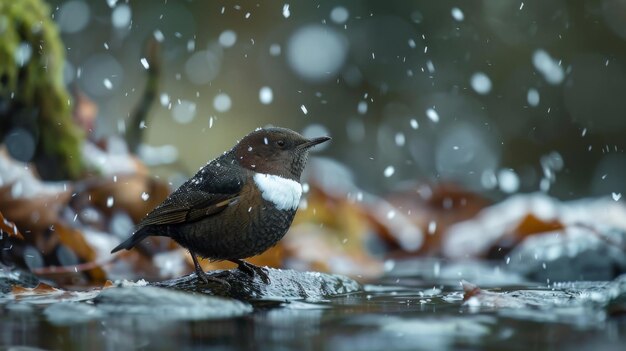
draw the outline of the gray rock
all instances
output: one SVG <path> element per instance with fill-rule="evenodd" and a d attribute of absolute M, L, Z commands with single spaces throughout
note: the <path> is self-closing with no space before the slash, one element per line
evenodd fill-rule
<path fill-rule="evenodd" d="M 11 292 L 13 286 L 18 286 L 30 288 L 36 287 L 40 280 L 33 274 L 27 271 L 17 268 L 12 268 L 0 263 L 0 293 L 5 294 Z"/>
<path fill-rule="evenodd" d="M 535 235 L 527 238 L 509 254 L 510 262 L 507 268 L 528 278 L 540 282 L 571 281 L 580 280 L 595 281 L 610 280 L 622 273 L 626 272 L 626 254 L 622 243 L 626 243 L 626 232 L 617 228 L 601 229 L 582 227 L 568 228 L 558 231 Z"/>
<path fill-rule="evenodd" d="M 230 285 L 230 289 L 216 282 L 210 281 L 206 284 L 200 280 L 193 274 L 166 281 L 156 283 L 152 285 L 187 291 L 199 292 L 204 294 L 224 296 L 247 301 L 285 301 L 297 299 L 320 300 L 330 296 L 354 292 L 362 290 L 361 284 L 345 276 L 315 272 L 303 272 L 270 268 L 263 268 L 267 273 L 270 279 L 269 283 L 264 282 L 259 276 L 251 276 L 238 269 L 206 272 L 209 275 L 227 281 Z"/>
<path fill-rule="evenodd" d="M 44 314 L 50 323 L 59 326 L 64 326 L 84 323 L 104 317 L 105 313 L 94 306 L 90 304 L 75 302 L 58 302 L 60 303 L 55 303 L 45 308 Z"/>
<path fill-rule="evenodd" d="M 247 303 L 231 299 L 186 292 L 150 286 L 138 287 L 125 287 L 104 289 L 94 300 L 98 310 L 113 316 L 152 316 L 161 320 L 201 320 L 232 317 L 243 315 L 252 312 L 252 307 Z"/>

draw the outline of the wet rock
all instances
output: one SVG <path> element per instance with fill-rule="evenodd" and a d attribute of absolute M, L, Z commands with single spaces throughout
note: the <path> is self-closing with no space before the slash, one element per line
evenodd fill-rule
<path fill-rule="evenodd" d="M 510 253 L 509 269 L 535 281 L 546 282 L 583 280 L 592 281 L 611 280 L 621 273 L 626 271 L 626 254 L 622 246 L 626 241 L 626 232 L 618 229 L 605 229 L 600 231 L 593 228 L 581 227 L 570 227 L 559 231 L 540 234 L 527 238 Z"/>
<path fill-rule="evenodd" d="M 607 312 L 611 315 L 622 315 L 626 314 L 626 273 L 611 281 L 596 281 L 574 282 L 555 283 L 551 287 L 565 291 L 579 299 L 585 299 L 606 307 Z"/>
<path fill-rule="evenodd" d="M 613 293 L 611 297 L 607 306 L 607 310 L 609 314 L 614 315 L 626 315 L 626 273 L 614 280 L 613 285 Z"/>
<path fill-rule="evenodd" d="M 59 326 L 64 326 L 85 323 L 95 319 L 101 318 L 105 316 L 105 313 L 94 306 L 90 304 L 75 302 L 61 302 L 50 305 L 44 309 L 44 314 L 50 323 Z"/>
<path fill-rule="evenodd" d="M 505 290 L 499 289 L 493 291 L 481 289 L 479 286 L 462 280 L 464 306 L 468 307 L 471 312 L 488 311 L 497 311 L 500 315 L 513 318 L 531 320 L 542 322 L 556 322 L 574 324 L 581 326 L 596 325 L 606 320 L 607 316 L 626 312 L 626 275 L 623 275 L 612 281 L 591 281 L 555 283 L 546 288 Z M 443 299 L 449 302 L 454 302 L 454 299 Z"/>
<path fill-rule="evenodd" d="M 284 301 L 298 299 L 318 300 L 331 296 L 363 290 L 360 284 L 345 276 L 313 272 L 303 272 L 270 268 L 262 268 L 268 275 L 270 282 L 266 283 L 259 275 L 252 276 L 238 269 L 206 272 L 210 276 L 224 280 L 230 284 L 229 288 L 217 282 L 210 281 L 206 283 L 201 281 L 193 274 L 162 282 L 154 283 L 155 286 L 222 296 L 243 300 Z"/>
<path fill-rule="evenodd" d="M 252 312 L 252 307 L 248 304 L 240 301 L 213 296 L 204 295 L 150 286 L 137 287 L 122 287 L 105 289 L 94 299 L 97 309 L 103 313 L 113 316 L 152 316 L 159 319 L 176 320 L 201 320 L 233 317 L 242 315 Z"/>
<path fill-rule="evenodd" d="M 509 270 L 520 274 L 529 279 L 542 282 L 581 280 L 611 280 L 626 271 L 626 204 L 610 199 L 588 199 L 566 202 L 562 202 L 542 194 L 527 194 L 513 196 L 505 201 L 485 209 L 475 218 L 452 226 L 446 234 L 443 246 L 443 252 L 446 257 L 456 259 L 476 257 L 486 257 L 502 259 Z"/>
<path fill-rule="evenodd" d="M 33 274 L 27 271 L 19 269 L 8 267 L 4 265 L 0 264 L 0 293 L 5 294 L 10 293 L 13 286 L 19 286 L 29 288 L 34 288 L 39 283 L 39 279 Z"/>

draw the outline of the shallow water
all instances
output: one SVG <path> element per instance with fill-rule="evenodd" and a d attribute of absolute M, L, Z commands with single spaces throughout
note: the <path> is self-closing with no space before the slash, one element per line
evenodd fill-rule
<path fill-rule="evenodd" d="M 71 314 L 85 317 L 66 320 L 50 317 L 45 306 L 12 302 L 1 307 L 0 342 L 5 349 L 12 345 L 26 345 L 45 349 L 94 350 L 142 349 L 149 350 L 199 350 L 211 346 L 213 350 L 261 349 L 282 350 L 447 350 L 452 349 L 475 350 L 565 350 L 622 350 L 626 342 L 626 318 L 625 314 L 609 315 L 599 301 L 606 293 L 603 283 L 575 284 L 547 287 L 532 283 L 522 283 L 517 277 L 509 276 L 509 281 L 496 282 L 493 274 L 501 274 L 488 265 L 459 265 L 454 275 L 471 276 L 471 272 L 483 274 L 473 280 L 488 291 L 472 302 L 463 303 L 463 291 L 458 281 L 444 275 L 445 271 L 455 272 L 453 265 L 447 265 L 438 272 L 438 278 L 424 277 L 432 263 L 422 261 L 410 263 L 411 270 L 396 266 L 384 279 L 365 285 L 364 291 L 331 298 L 322 301 L 258 302 L 254 311 L 241 317 L 196 321 L 173 320 L 163 316 L 90 316 L 90 308 L 72 310 Z"/>

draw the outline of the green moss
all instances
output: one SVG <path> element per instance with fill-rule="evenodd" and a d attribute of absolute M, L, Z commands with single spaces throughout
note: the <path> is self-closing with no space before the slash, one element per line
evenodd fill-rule
<path fill-rule="evenodd" d="M 25 128 L 34 136 L 37 144 L 33 160 L 42 176 L 47 179 L 75 179 L 83 173 L 83 164 L 80 152 L 80 147 L 84 136 L 72 121 L 70 100 L 70 96 L 63 82 L 64 48 L 55 23 L 51 18 L 48 6 L 42 0 L 0 0 L 0 139 L 4 139 L 5 135 L 15 127 Z"/>

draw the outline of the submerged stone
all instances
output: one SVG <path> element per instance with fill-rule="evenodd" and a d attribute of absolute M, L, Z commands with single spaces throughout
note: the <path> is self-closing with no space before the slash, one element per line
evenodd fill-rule
<path fill-rule="evenodd" d="M 499 315 L 512 318 L 531 320 L 539 322 L 551 322 L 566 323 L 581 326 L 589 326 L 604 322 L 608 316 L 620 314 L 626 312 L 626 275 L 623 275 L 612 281 L 580 281 L 556 283 L 544 288 L 532 288 L 490 291 L 482 289 L 476 285 L 462 280 L 464 306 L 468 307 L 470 312 L 491 311 L 497 311 Z M 454 300 L 443 299 L 450 302 L 454 302 Z"/>
<path fill-rule="evenodd" d="M 176 320 L 201 320 L 234 317 L 252 312 L 252 308 L 249 304 L 236 300 L 204 295 L 150 286 L 143 287 L 125 287 L 104 289 L 94 300 L 95 304 L 99 311 L 111 316 L 152 316 L 159 319 Z"/>
<path fill-rule="evenodd" d="M 269 278 L 269 282 L 265 282 L 259 275 L 252 276 L 245 272 L 238 269 L 206 272 L 210 276 L 229 282 L 229 287 L 214 281 L 205 283 L 192 274 L 171 280 L 155 283 L 155 286 L 222 296 L 243 300 L 283 301 L 296 299 L 319 300 L 327 297 L 354 292 L 362 290 L 361 284 L 345 276 L 315 272 L 303 272 L 270 268 L 263 268 Z"/>
<path fill-rule="evenodd" d="M 49 322 L 58 326 L 64 326 L 85 323 L 95 319 L 101 318 L 105 316 L 105 313 L 94 306 L 90 304 L 75 302 L 61 302 L 59 303 L 55 303 L 45 308 L 44 314 Z"/>

